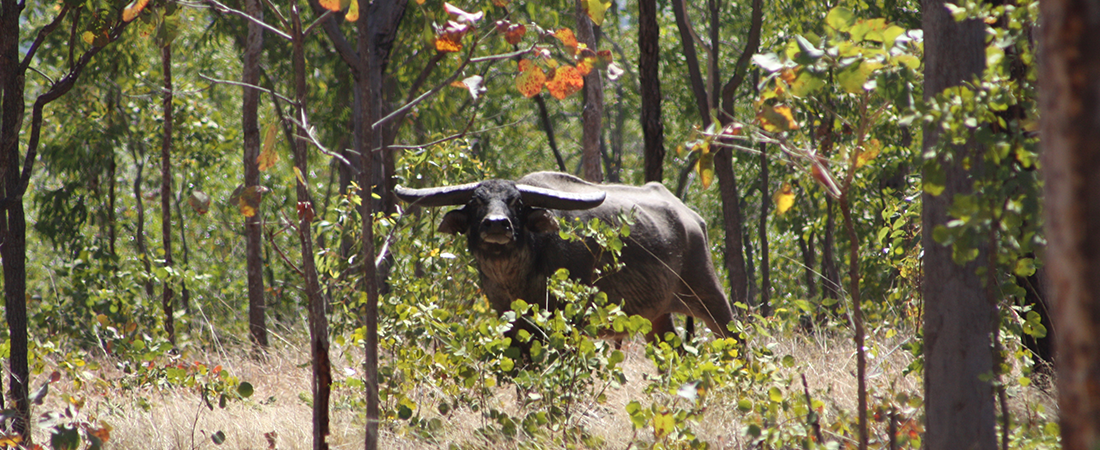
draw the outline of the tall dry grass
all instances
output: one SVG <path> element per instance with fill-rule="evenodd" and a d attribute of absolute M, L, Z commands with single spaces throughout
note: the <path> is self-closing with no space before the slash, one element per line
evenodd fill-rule
<path fill-rule="evenodd" d="M 204 354 L 194 350 L 183 354 L 182 361 L 201 361 L 210 366 L 219 365 L 256 388 L 251 398 L 209 410 L 196 391 L 182 388 L 143 389 L 96 388 L 93 383 L 77 390 L 69 379 L 55 384 L 44 405 L 36 407 L 35 414 L 63 408 L 62 392 L 85 400 L 81 413 L 113 427 L 106 449 L 188 450 L 193 449 L 311 449 L 310 372 L 308 346 L 301 338 L 276 344 L 262 361 L 248 356 L 246 347 Z M 766 345 L 775 355 L 791 355 L 797 363 L 793 367 L 781 369 L 796 383 L 786 389 L 793 394 L 802 392 L 800 377 L 805 374 L 812 397 L 827 404 L 822 416 L 845 414 L 853 416 L 856 402 L 855 359 L 850 337 L 788 333 L 766 342 L 757 341 L 752 345 Z M 602 448 L 627 449 L 633 440 L 652 441 L 652 431 L 634 432 L 624 406 L 633 399 L 646 403 L 645 378 L 657 370 L 645 356 L 644 342 L 629 342 L 622 348 L 627 357 L 622 366 L 629 382 L 609 392 L 606 403 L 581 402 L 572 419 L 605 442 Z M 453 444 L 462 448 L 521 448 L 521 443 L 505 441 L 491 442 L 475 433 L 487 420 L 480 414 L 461 408 L 444 417 L 444 428 L 432 442 L 396 433 L 404 428 L 382 425 L 381 449 L 448 448 Z M 921 381 L 917 375 L 901 375 L 913 357 L 900 347 L 905 338 L 873 339 L 878 355 L 868 360 L 869 387 L 877 392 L 921 392 Z M 720 397 L 693 428 L 702 440 L 719 449 L 749 449 L 742 413 L 737 410 L 735 398 L 725 404 Z M 340 400 L 361 394 L 344 389 L 336 391 L 331 411 L 331 434 L 327 440 L 333 449 L 362 449 L 364 436 L 362 412 L 347 406 L 352 403 Z M 1011 404 L 1014 417 L 1031 413 L 1026 405 L 1044 404 L 1052 412 L 1055 404 L 1048 391 L 1034 385 L 1014 391 Z M 353 347 L 333 347 L 335 379 L 360 376 L 361 350 Z M 514 388 L 500 385 L 490 400 L 494 408 L 519 414 Z M 111 369 L 111 362 L 104 360 L 99 376 L 105 379 L 122 376 Z M 215 445 L 209 436 L 219 430 L 227 437 L 222 445 Z M 37 427 L 36 442 L 48 443 L 46 432 Z M 37 386 L 52 372 L 48 365 L 32 386 Z M 826 438 L 844 441 L 844 436 L 831 436 Z"/>

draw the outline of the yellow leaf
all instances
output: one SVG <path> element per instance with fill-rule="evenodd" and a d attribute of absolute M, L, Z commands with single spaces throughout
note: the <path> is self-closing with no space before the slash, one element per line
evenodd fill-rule
<path fill-rule="evenodd" d="M 517 88 L 521 94 L 528 98 L 535 96 L 541 92 L 546 82 L 546 76 L 542 69 L 536 66 L 528 60 L 524 59 L 520 63 L 521 74 L 516 79 L 516 84 Z"/>
<path fill-rule="evenodd" d="M 794 204 L 795 197 L 791 183 L 783 183 L 782 188 L 773 195 L 773 201 L 776 206 L 776 212 L 781 215 L 786 213 Z"/>
<path fill-rule="evenodd" d="M 301 171 L 297 166 L 293 166 L 293 170 L 298 180 L 302 185 L 307 186 L 307 184 Z"/>
<path fill-rule="evenodd" d="M 572 54 L 576 54 L 579 44 L 572 29 L 566 28 L 562 28 L 555 32 L 554 36 L 560 40 L 565 47 L 569 49 Z"/>
<path fill-rule="evenodd" d="M 129 22 L 136 18 L 147 5 L 149 2 L 149 0 L 134 0 L 126 6 L 123 11 L 122 17 L 124 22 Z"/>
<path fill-rule="evenodd" d="M 96 317 L 97 321 L 103 326 L 105 326 L 105 327 L 109 325 L 109 320 L 107 316 L 103 314 L 98 314 Z"/>
<path fill-rule="evenodd" d="M 274 147 L 277 135 L 277 129 L 276 122 L 274 120 L 265 127 L 264 135 L 264 139 L 261 152 L 257 159 L 260 171 L 265 171 L 269 168 L 274 166 L 279 159 L 278 154 L 275 152 Z"/>
<path fill-rule="evenodd" d="M 611 3 L 603 3 L 599 0 L 585 0 L 583 3 L 587 14 L 595 26 L 601 26 L 604 20 L 606 10 L 611 6 Z"/>
<path fill-rule="evenodd" d="M 658 438 L 663 437 L 669 434 L 674 430 L 675 420 L 671 414 L 667 413 L 662 413 L 654 416 L 653 419 L 653 423 L 654 433 Z"/>
<path fill-rule="evenodd" d="M 324 8 L 330 11 L 336 12 L 340 11 L 340 0 L 319 0 L 319 4 Z"/>
<path fill-rule="evenodd" d="M 864 166 L 876 157 L 881 152 L 881 144 L 879 140 L 875 139 L 871 139 L 870 141 L 866 142 L 863 150 L 857 156 L 856 167 L 858 168 Z"/>
<path fill-rule="evenodd" d="M 793 113 L 789 106 L 782 105 L 772 106 L 763 104 L 757 114 L 757 121 L 766 131 L 779 132 L 796 130 L 800 127 L 793 116 Z"/>
<path fill-rule="evenodd" d="M 21 436 L 17 434 L 4 434 L 0 436 L 0 447 L 9 448 L 20 448 L 20 444 L 22 440 Z"/>
<path fill-rule="evenodd" d="M 714 175 L 714 167 L 713 163 L 714 153 L 708 153 L 702 153 L 696 164 L 696 170 L 700 177 L 700 179 L 704 189 L 707 189 L 713 183 Z"/>
<path fill-rule="evenodd" d="M 278 162 L 279 158 L 278 154 L 272 150 L 264 150 L 257 158 L 257 162 L 259 166 L 259 171 L 265 171 L 274 166 Z"/>
<path fill-rule="evenodd" d="M 462 44 L 451 35 L 444 35 L 436 38 L 434 44 L 437 51 L 444 52 L 459 52 L 462 48 Z"/>
<path fill-rule="evenodd" d="M 91 31 L 86 31 L 81 34 L 82 39 L 86 44 L 90 45 L 94 42 L 95 36 Z"/>
<path fill-rule="evenodd" d="M 359 17 L 359 0 L 352 0 L 348 12 L 344 18 L 349 22 L 355 22 Z M 423 0 L 418 0 L 418 3 L 422 4 Z"/>

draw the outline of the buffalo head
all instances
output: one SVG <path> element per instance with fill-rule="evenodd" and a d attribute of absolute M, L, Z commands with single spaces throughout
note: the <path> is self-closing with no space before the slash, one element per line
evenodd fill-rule
<path fill-rule="evenodd" d="M 500 253 L 523 243 L 525 231 L 536 233 L 558 231 L 558 226 L 554 216 L 547 210 L 579 210 L 597 207 L 603 202 L 606 196 L 605 192 L 574 193 L 521 184 L 506 180 L 495 179 L 461 185 L 420 189 L 411 189 L 398 186 L 394 191 L 399 198 L 413 205 L 429 207 L 463 205 L 465 207 L 448 212 L 442 220 L 438 230 L 450 234 L 467 234 L 470 249 L 491 253 Z"/>

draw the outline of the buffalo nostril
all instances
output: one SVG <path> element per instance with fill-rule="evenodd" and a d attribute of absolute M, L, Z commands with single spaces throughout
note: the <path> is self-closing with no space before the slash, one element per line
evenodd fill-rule
<path fill-rule="evenodd" d="M 499 232 L 503 231 L 507 232 L 512 230 L 511 222 L 507 218 L 501 217 L 487 217 L 482 224 L 485 229 L 490 232 Z"/>

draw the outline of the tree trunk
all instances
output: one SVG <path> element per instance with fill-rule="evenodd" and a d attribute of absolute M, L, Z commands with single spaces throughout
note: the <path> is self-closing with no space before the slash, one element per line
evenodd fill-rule
<path fill-rule="evenodd" d="M 19 137 L 25 111 L 23 73 L 19 69 L 19 48 L 20 14 L 22 7 L 17 7 L 15 1 L 5 0 L 0 7 L 0 102 L 0 196 L 3 216 L 0 220 L 0 256 L 4 278 L 5 312 L 11 346 L 9 364 L 9 388 L 12 399 L 6 406 L 15 409 L 17 413 L 12 424 L 12 432 L 22 435 L 28 430 L 29 410 L 27 382 L 29 372 L 27 358 L 26 265 L 26 224 L 19 184 Z"/>
<path fill-rule="evenodd" d="M 132 156 L 135 162 L 135 176 L 133 187 L 136 214 L 135 233 L 135 244 L 144 269 L 146 274 L 151 274 L 151 264 L 147 245 L 145 239 L 145 210 L 143 188 L 143 181 L 145 158 L 144 145 L 138 137 L 130 143 Z M 154 298 L 154 287 L 151 278 L 145 278 L 143 285 L 146 296 L 151 300 Z"/>
<path fill-rule="evenodd" d="M 639 77 L 641 101 L 641 121 L 644 143 L 644 161 L 645 181 L 663 182 L 663 161 L 666 151 L 664 144 L 661 97 L 659 73 L 659 33 L 657 5 L 656 0 L 639 0 L 639 9 L 638 41 L 639 49 Z"/>
<path fill-rule="evenodd" d="M 1063 447 L 1072 450 L 1095 449 L 1100 441 L 1100 392 L 1096 388 L 1100 373 L 1100 342 L 1096 338 L 1100 330 L 1100 178 L 1100 149 L 1096 144 L 1100 136 L 1100 89 L 1096 82 L 1100 74 L 1100 30 L 1094 25 L 1100 21 L 1100 12 L 1093 2 L 1078 0 L 1051 0 L 1040 3 L 1042 56 L 1040 70 L 1041 127 L 1045 177 L 1045 215 L 1048 233 L 1047 272 L 1052 290 L 1053 322 L 1059 326 L 1056 334 L 1059 412 Z"/>
<path fill-rule="evenodd" d="M 407 5 L 407 0 L 399 0 L 388 2 L 369 2 L 365 0 L 355 0 L 360 2 L 360 11 L 367 12 L 357 22 L 359 60 L 355 71 L 358 75 L 356 87 L 362 100 L 356 103 L 355 147 L 361 155 L 368 155 L 383 147 L 385 140 L 382 131 L 371 126 L 382 117 L 383 80 L 386 64 Z M 377 450 L 379 417 L 378 404 L 378 339 L 377 332 L 378 300 L 378 276 L 375 264 L 373 222 L 371 213 L 373 200 L 370 195 L 370 177 L 374 170 L 372 158 L 363 156 L 359 161 L 359 180 L 362 190 L 360 194 L 362 201 L 360 212 L 362 218 L 360 239 L 362 243 L 359 257 L 362 269 L 363 288 L 367 298 L 362 319 L 366 329 L 365 342 L 364 382 L 366 390 L 365 450 Z"/>
<path fill-rule="evenodd" d="M 946 175 L 945 190 L 939 195 L 922 194 L 924 242 L 923 276 L 928 282 L 922 284 L 925 307 L 924 327 L 926 424 L 925 447 L 930 450 L 963 448 L 992 450 L 997 447 L 992 383 L 981 379 L 993 369 L 991 334 L 994 323 L 994 307 L 986 299 L 982 278 L 975 272 L 987 261 L 988 243 L 983 239 L 974 240 L 980 255 L 960 268 L 952 259 L 952 248 L 931 240 L 932 231 L 951 220 L 948 210 L 955 197 L 973 192 L 970 173 L 980 171 L 981 148 L 973 143 L 944 149 L 941 153 L 952 153 L 951 158 L 939 158 L 938 163 Z M 956 22 L 940 0 L 927 0 L 922 3 L 925 38 L 925 81 L 924 94 L 926 99 L 982 73 L 985 61 L 984 25 L 976 21 Z M 925 128 L 924 152 L 929 152 L 937 145 L 938 131 L 934 125 Z"/>
<path fill-rule="evenodd" d="M 171 66 L 171 45 L 167 44 L 162 49 L 163 95 L 163 112 L 164 116 L 161 155 L 161 190 L 160 194 L 162 215 L 162 235 L 164 254 L 164 267 L 169 268 L 173 266 L 171 236 L 171 196 L 172 188 L 171 157 L 173 100 Z M 162 297 L 162 304 L 164 315 L 164 328 L 170 342 L 174 345 L 176 341 L 173 312 L 173 299 L 174 293 L 170 281 L 166 281 L 163 286 Z"/>
<path fill-rule="evenodd" d="M 761 144 L 760 165 L 761 202 L 758 233 L 760 242 L 761 258 L 761 286 L 759 308 L 760 314 L 765 317 L 769 316 L 771 311 L 770 302 L 771 281 L 770 276 L 769 244 L 767 234 L 767 220 L 769 204 L 771 200 L 769 192 L 769 178 L 768 163 L 766 151 L 766 144 Z"/>
<path fill-rule="evenodd" d="M 312 449 L 317 450 L 328 450 L 327 437 L 330 433 L 329 409 L 332 379 L 329 352 L 329 334 L 325 300 L 321 291 L 313 249 L 312 226 L 315 210 L 309 191 L 309 181 L 307 133 L 298 120 L 285 123 L 294 123 L 294 136 L 289 138 L 297 174 L 302 178 L 295 185 L 297 204 L 297 230 L 301 251 L 301 271 L 305 284 L 304 289 L 307 305 L 310 340 L 312 377 L 311 389 L 313 397 L 312 414 L 313 436 Z M 295 2 L 291 7 L 292 62 L 294 73 L 295 96 L 294 117 L 299 119 L 308 109 L 303 27 L 300 13 Z"/>
<path fill-rule="evenodd" d="M 837 258 L 835 252 L 835 227 L 836 223 L 835 204 L 835 200 L 830 196 L 826 195 L 826 221 L 822 249 L 821 272 L 823 277 L 822 284 L 823 288 L 822 295 L 823 300 L 826 299 L 838 300 L 840 292 L 840 282 L 839 269 L 837 265 Z M 834 314 L 837 309 L 835 304 L 832 308 Z"/>
<path fill-rule="evenodd" d="M 260 208 L 256 208 L 255 215 L 244 219 L 246 246 L 246 267 L 249 304 L 248 308 L 250 340 L 256 348 L 266 348 L 268 344 L 265 313 L 266 309 L 264 294 L 261 215 Z M 257 189 L 260 184 L 260 174 L 258 160 L 261 148 L 261 138 L 258 123 L 258 109 L 261 91 L 248 87 L 243 87 L 242 92 L 243 161 L 245 189 Z M 259 85 L 260 73 L 260 62 L 263 40 L 263 27 L 249 20 L 242 71 L 242 83 L 254 86 Z M 264 18 L 260 0 L 246 0 L 245 5 L 246 13 L 260 20 Z"/>
<path fill-rule="evenodd" d="M 598 70 L 592 70 L 584 79 L 583 96 L 584 94 L 582 117 L 583 128 L 582 143 L 582 156 L 583 178 L 588 181 L 595 182 L 603 182 L 603 175 L 600 158 L 601 124 L 603 112 L 603 94 L 602 79 Z M 576 35 L 578 42 L 586 44 L 590 49 L 597 49 L 597 33 L 596 28 L 584 10 L 584 0 L 576 0 Z"/>

